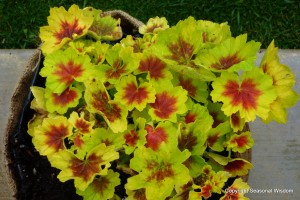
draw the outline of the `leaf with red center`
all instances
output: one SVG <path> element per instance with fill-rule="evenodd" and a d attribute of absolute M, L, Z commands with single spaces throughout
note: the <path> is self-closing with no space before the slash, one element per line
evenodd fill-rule
<path fill-rule="evenodd" d="M 214 128 L 218 126 L 220 124 L 224 122 L 229 120 L 229 119 L 224 113 L 221 109 L 222 105 L 221 103 L 213 103 L 210 101 L 208 101 L 207 108 L 209 112 L 209 113 L 212 117 L 213 119 L 213 123 L 212 127 Z"/>
<path fill-rule="evenodd" d="M 69 88 L 68 88 L 59 95 L 46 88 L 45 94 L 46 104 L 47 111 L 51 113 L 56 112 L 60 114 L 65 114 L 68 110 L 70 108 L 76 107 L 79 103 L 79 101 L 81 97 L 82 96 L 81 91 L 76 88 L 72 87 L 71 87 Z"/>
<path fill-rule="evenodd" d="M 137 148 L 134 153 L 134 157 L 130 161 L 130 167 L 138 173 L 138 174 L 127 179 L 126 190 L 136 190 L 140 189 L 145 188 L 146 198 L 150 200 L 159 199 L 165 199 L 170 196 L 175 186 L 181 187 L 189 182 L 190 178 L 188 169 L 182 164 L 191 154 L 187 151 L 182 152 L 175 146 L 168 146 L 164 144 L 160 147 L 158 151 L 154 151 L 150 148 L 142 147 Z"/>
<path fill-rule="evenodd" d="M 230 187 L 226 188 L 227 191 L 224 196 L 219 199 L 221 200 L 250 200 L 250 199 L 244 196 L 250 189 L 250 186 L 240 178 L 236 178 L 233 183 Z"/>
<path fill-rule="evenodd" d="M 187 99 L 187 92 L 180 87 L 173 87 L 170 82 L 166 82 L 164 86 L 165 87 L 156 88 L 156 96 L 155 102 L 150 104 L 150 106 L 149 113 L 153 120 L 161 121 L 168 120 L 174 122 L 178 121 L 177 120 L 177 114 L 181 114 L 185 113 L 187 109 L 185 103 Z"/>
<path fill-rule="evenodd" d="M 77 189 L 76 193 L 80 195 L 85 199 L 90 199 L 88 198 L 93 197 L 93 199 L 111 199 L 114 195 L 116 186 L 120 185 L 121 181 L 120 183 L 119 173 L 115 172 L 114 171 L 110 169 L 106 175 L 98 177 L 95 177 L 92 183 L 83 191 Z"/>
<path fill-rule="evenodd" d="M 61 170 L 58 175 L 58 179 L 62 182 L 69 180 L 74 179 L 74 183 L 76 188 L 83 191 L 89 186 L 97 175 L 107 175 L 108 169 L 111 165 L 110 162 L 119 158 L 119 154 L 115 151 L 113 146 L 107 146 L 103 143 L 98 145 L 92 149 L 88 153 L 83 159 L 77 157 L 69 151 L 64 150 L 50 156 L 48 158 L 52 166 Z"/>
<path fill-rule="evenodd" d="M 189 98 L 186 104 L 187 104 L 188 111 L 184 117 L 183 121 L 187 124 L 191 124 L 192 123 L 198 126 L 199 126 L 203 127 L 201 129 L 203 133 L 207 133 L 211 128 L 213 123 L 213 118 L 210 116 L 208 111 L 206 107 L 194 102 L 190 99 Z"/>
<path fill-rule="evenodd" d="M 60 94 L 64 91 L 75 81 L 82 82 L 88 77 L 92 70 L 93 66 L 90 62 L 89 56 L 85 55 L 77 55 L 76 51 L 72 48 L 69 48 L 63 51 L 59 50 L 45 57 L 44 66 L 40 72 L 41 77 L 46 77 L 46 87 L 55 93 Z"/>
<path fill-rule="evenodd" d="M 215 46 L 214 48 L 210 49 L 203 53 L 199 54 L 195 60 L 195 63 L 200 66 L 203 66 L 208 69 L 214 71 L 218 72 L 223 71 L 237 71 L 241 69 L 248 70 L 252 69 L 254 67 L 254 63 L 256 59 L 256 54 L 260 47 L 260 43 L 252 41 L 247 43 L 247 35 L 245 34 L 239 36 L 235 38 L 230 38 L 224 41 L 219 45 Z"/>
<path fill-rule="evenodd" d="M 228 26 L 227 22 L 223 23 L 217 23 L 205 20 L 198 20 L 197 23 L 198 26 L 202 34 L 201 33 L 203 44 L 204 42 L 204 47 L 201 48 L 211 48 L 219 44 L 225 40 L 231 37 L 231 34 L 229 24 Z"/>
<path fill-rule="evenodd" d="M 73 125 L 73 127 L 77 129 L 79 132 L 84 134 L 91 133 L 92 129 L 92 128 L 94 125 L 94 121 L 89 122 L 84 118 L 84 114 L 83 112 L 79 115 L 82 115 L 79 117 L 78 113 L 74 112 L 72 112 L 69 118 L 69 122 Z"/>
<path fill-rule="evenodd" d="M 248 174 L 248 170 L 249 170 L 254 166 L 248 161 L 240 158 L 236 158 L 231 160 L 224 166 L 224 170 L 230 173 L 233 177 L 238 176 L 243 176 Z"/>
<path fill-rule="evenodd" d="M 93 22 L 93 17 L 87 16 L 84 15 L 82 10 L 76 5 L 72 5 L 67 12 L 64 7 L 58 7 L 60 8 L 55 7 L 50 9 L 50 16 L 48 16 L 48 26 L 44 26 L 40 28 L 40 37 L 43 42 L 41 48 L 44 55 L 51 53 L 59 49 L 69 42 L 73 40 L 77 39 L 85 35 Z"/>
<path fill-rule="evenodd" d="M 294 74 L 292 70 L 287 66 L 281 63 L 278 56 L 278 48 L 274 44 L 273 40 L 268 47 L 260 64 L 260 68 L 262 69 L 264 73 L 270 75 L 272 78 L 274 87 L 276 91 L 277 97 L 275 101 L 271 105 L 271 109 L 266 120 L 262 120 L 266 123 L 274 120 L 279 123 L 287 123 L 287 108 L 289 108 L 296 104 L 299 100 L 299 96 L 296 91 L 293 90 L 293 86 L 295 85 L 296 79 Z"/>
<path fill-rule="evenodd" d="M 168 66 L 171 70 L 189 77 L 190 78 L 196 79 L 204 81 L 210 81 L 214 79 L 215 75 L 211 72 L 200 65 L 195 65 L 194 61 L 197 54 L 202 45 L 202 41 L 198 39 L 201 32 L 200 31 L 196 21 L 193 17 L 190 17 L 185 20 L 181 21 L 176 25 L 170 28 L 159 33 L 157 37 L 157 41 L 152 45 L 151 49 L 153 49 L 154 54 L 168 64 Z"/>
<path fill-rule="evenodd" d="M 197 101 L 203 103 L 207 103 L 208 94 L 208 90 L 207 83 L 202 81 L 184 76 L 182 74 L 178 73 L 173 73 L 174 77 L 173 81 L 174 85 L 182 86 L 182 88 L 186 90 L 188 93 L 188 95 Z"/>
<path fill-rule="evenodd" d="M 100 10 L 95 9 L 91 7 L 86 7 L 83 11 L 85 15 L 94 17 L 94 20 L 92 25 L 89 29 L 89 35 L 93 37 L 97 40 L 116 40 L 121 39 L 123 34 L 120 25 L 121 20 L 120 18 L 116 19 L 114 18 L 110 15 L 105 13 Z"/>
<path fill-rule="evenodd" d="M 150 125 L 146 125 L 145 128 L 146 132 L 147 130 L 146 141 L 147 141 L 146 146 L 147 147 L 151 148 L 152 150 L 157 151 L 159 148 L 162 142 L 166 143 L 170 145 L 174 144 L 177 133 L 177 131 L 173 126 L 171 123 L 167 122 L 160 122 L 157 127 L 154 128 L 154 127 Z"/>
<path fill-rule="evenodd" d="M 224 146 L 223 144 L 225 140 L 225 139 L 223 136 L 230 133 L 231 131 L 230 123 L 228 121 L 220 124 L 215 128 L 213 128 L 209 131 L 207 140 L 207 144 L 212 150 L 220 152 L 224 150 Z"/>
<path fill-rule="evenodd" d="M 87 104 L 87 109 L 92 113 L 96 113 L 102 115 L 105 120 L 113 132 L 123 132 L 127 127 L 127 116 L 128 112 L 125 106 L 114 100 L 110 100 L 110 98 L 103 83 L 96 79 L 97 78 L 92 78 L 92 80 L 86 83 L 85 82 L 86 88 L 86 89 L 84 97 Z"/>
<path fill-rule="evenodd" d="M 146 120 L 143 118 L 137 118 L 134 124 L 129 124 L 127 129 L 124 133 L 123 131 L 123 136 L 125 140 L 125 144 L 123 145 L 126 154 L 131 154 L 137 147 L 144 146 L 146 143 L 146 138 L 147 130 L 146 132 L 145 126 Z"/>
<path fill-rule="evenodd" d="M 134 53 L 133 52 L 133 48 L 129 47 L 125 47 L 119 44 L 116 44 L 111 48 L 107 51 L 106 58 L 107 64 L 100 65 L 99 69 L 100 69 L 101 73 L 101 77 L 109 82 L 109 83 L 114 84 L 121 78 L 124 76 L 129 74 L 138 68 L 140 60 L 140 55 L 142 54 Z"/>
<path fill-rule="evenodd" d="M 122 148 L 122 147 L 125 142 L 124 138 L 122 133 L 115 133 L 111 131 L 113 130 L 101 128 L 95 128 L 94 131 L 93 136 L 92 136 L 95 141 L 95 143 L 103 143 L 107 146 L 113 145 L 116 149 L 118 149 Z"/>
<path fill-rule="evenodd" d="M 230 116 L 230 122 L 231 126 L 234 131 L 235 132 L 242 131 L 245 125 L 245 121 L 242 117 L 241 119 L 239 112 L 237 113 L 235 113 Z"/>
<path fill-rule="evenodd" d="M 161 80 L 164 79 L 171 79 L 172 77 L 171 73 L 168 71 L 167 64 L 155 55 L 151 54 L 144 53 L 139 64 L 139 66 L 137 70 L 140 73 L 149 73 L 148 78 L 149 79 L 155 81 Z"/>
<path fill-rule="evenodd" d="M 248 149 L 252 148 L 253 144 L 254 144 L 254 140 L 252 139 L 251 134 L 249 131 L 247 131 L 240 134 L 233 134 L 227 143 L 227 148 L 229 148 L 233 150 L 231 151 L 242 153 L 246 151 Z"/>
<path fill-rule="evenodd" d="M 135 200 L 147 200 L 145 192 L 145 190 L 143 187 L 142 189 L 132 190 L 127 190 L 126 188 L 126 194 L 129 196 L 126 198 L 130 199 Z"/>
<path fill-rule="evenodd" d="M 151 84 L 146 82 L 138 84 L 135 77 L 136 76 L 130 75 L 123 77 L 120 81 L 116 86 L 117 94 L 116 92 L 114 100 L 118 101 L 126 106 L 129 111 L 133 110 L 135 108 L 141 111 L 145 108 L 148 103 L 153 103 L 155 100 L 155 91 Z"/>
<path fill-rule="evenodd" d="M 96 65 L 98 65 L 102 64 L 105 60 L 107 52 L 110 46 L 109 45 L 109 44 L 98 42 L 92 44 L 92 49 L 90 53 L 89 54 L 91 58 L 92 63 Z"/>
<path fill-rule="evenodd" d="M 228 116 L 229 116 L 239 111 L 240 117 L 245 119 L 246 122 L 253 121 L 256 117 L 256 115 L 264 119 L 266 118 L 270 109 L 270 104 L 274 101 L 276 97 L 276 93 L 274 88 L 272 84 L 272 79 L 267 75 L 263 74 L 261 70 L 257 68 L 253 68 L 253 70 L 244 72 L 240 79 L 237 74 L 233 73 L 226 72 L 222 73 L 218 79 L 212 83 L 213 90 L 211 93 L 212 98 L 214 102 L 220 101 L 223 102 L 222 111 Z"/>
<path fill-rule="evenodd" d="M 57 152 L 61 150 L 65 149 L 64 140 L 68 136 L 72 135 L 72 127 L 65 117 L 61 116 L 55 116 L 53 117 L 49 117 L 44 119 L 41 125 L 40 125 L 34 129 L 34 136 L 32 141 L 35 147 L 39 152 L 42 155 L 49 155 Z"/>
<path fill-rule="evenodd" d="M 150 18 L 146 24 L 139 27 L 139 33 L 143 34 L 154 34 L 169 28 L 168 22 L 167 21 L 165 17 L 158 17 L 158 16 L 154 18 Z"/>
<path fill-rule="evenodd" d="M 178 148 L 183 152 L 186 148 L 193 155 L 202 155 L 205 150 L 206 147 L 205 142 L 207 138 L 207 132 L 204 131 L 204 129 L 200 123 L 199 124 L 195 123 L 197 124 L 181 124 L 180 129 L 180 134 L 178 138 Z"/>

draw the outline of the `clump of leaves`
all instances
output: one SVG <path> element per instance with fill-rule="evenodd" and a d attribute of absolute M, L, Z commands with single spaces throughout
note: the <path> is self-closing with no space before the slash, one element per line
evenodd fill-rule
<path fill-rule="evenodd" d="M 246 175 L 253 166 L 248 160 L 233 156 L 237 153 L 243 153 L 252 147 L 254 143 L 250 131 L 244 131 L 245 124 L 259 117 L 265 122 L 273 120 L 284 124 L 287 120 L 287 109 L 295 104 L 299 99 L 298 95 L 293 89 L 295 78 L 288 66 L 280 63 L 276 49 L 272 40 L 259 67 L 254 64 L 260 43 L 253 41 L 248 42 L 246 34 L 235 37 L 231 36 L 230 27 L 225 23 L 219 24 L 190 17 L 170 28 L 165 18 L 155 17 L 139 28 L 141 38 L 129 35 L 123 37 L 120 21 L 101 11 L 90 7 L 82 9 L 73 4 L 67 12 L 63 7 L 51 8 L 47 26 L 41 27 L 40 36 L 43 41 L 41 49 L 45 58 L 40 74 L 46 81 L 45 87 L 32 86 L 31 90 L 34 97 L 30 107 L 35 110 L 35 115 L 28 125 L 28 132 L 32 137 L 33 144 L 40 154 L 47 157 L 52 166 L 60 170 L 58 177 L 60 181 L 73 180 L 77 193 L 87 199 L 116 199 L 115 187 L 121 184 L 119 171 L 129 174 L 125 187 L 128 199 L 144 200 L 165 199 L 208 199 L 215 194 L 222 196 L 221 199 L 248 199 L 242 194 L 224 192 L 229 190 L 244 191 L 250 188 L 240 177 Z M 234 182 L 229 186 L 230 178 L 234 178 Z"/>

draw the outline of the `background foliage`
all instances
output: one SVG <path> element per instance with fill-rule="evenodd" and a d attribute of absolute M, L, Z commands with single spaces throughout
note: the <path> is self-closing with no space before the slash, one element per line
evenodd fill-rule
<path fill-rule="evenodd" d="M 78 1 L 66 0 L 0 0 L 0 48 L 36 48 L 40 42 L 38 38 L 39 27 L 47 24 L 46 18 L 49 14 L 50 7 L 58 6 L 63 6 L 67 9 L 73 4 L 77 4 L 82 8 L 86 6 L 91 6 L 103 10 L 122 9 L 145 23 L 150 17 L 159 16 L 165 16 L 171 25 L 175 25 L 178 20 L 186 18 L 191 15 L 198 19 L 205 19 L 220 23 L 227 21 L 231 27 L 232 32 L 234 36 L 247 32 L 249 40 L 252 39 L 262 42 L 262 48 L 266 48 L 273 38 L 277 46 L 281 48 L 286 48 L 293 49 L 300 48 L 300 0 L 275 0 L 271 1 L 259 0 L 171 0 L 85 0 Z"/>

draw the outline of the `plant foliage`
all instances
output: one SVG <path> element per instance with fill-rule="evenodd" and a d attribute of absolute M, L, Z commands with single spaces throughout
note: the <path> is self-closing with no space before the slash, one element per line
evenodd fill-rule
<path fill-rule="evenodd" d="M 293 89 L 295 78 L 292 71 L 285 65 L 280 63 L 274 41 L 270 44 L 259 67 L 255 67 L 256 54 L 260 47 L 260 42 L 248 41 L 246 33 L 233 38 L 227 23 L 220 24 L 203 20 L 195 20 L 192 16 L 169 28 L 167 19 L 158 17 L 149 19 L 148 23 L 139 28 L 140 36 L 127 35 L 123 37 L 120 19 L 116 19 L 104 12 L 90 7 L 82 9 L 73 4 L 68 11 L 63 8 L 51 8 L 47 26 L 41 27 L 40 36 L 43 42 L 41 47 L 45 60 L 39 75 L 46 78 L 45 87 L 32 86 L 31 90 L 34 97 L 30 107 L 35 110 L 35 115 L 28 125 L 28 132 L 32 137 L 33 144 L 40 154 L 47 157 L 52 166 L 60 170 L 58 177 L 61 182 L 73 180 L 77 193 L 87 199 L 116 199 L 115 187 L 121 184 L 119 172 L 127 173 L 128 177 L 125 187 L 128 199 L 146 199 L 150 200 L 165 199 L 208 199 L 215 194 L 221 195 L 221 199 L 247 199 L 244 194 L 224 192 L 229 190 L 244 191 L 250 187 L 238 177 L 247 175 L 253 166 L 248 160 L 233 156 L 237 153 L 243 153 L 252 147 L 254 142 L 249 131 L 244 131 L 245 124 L 259 117 L 265 122 L 273 120 L 284 124 L 287 119 L 287 109 L 298 101 L 298 95 Z M 229 183 L 232 177 L 234 182 Z"/>

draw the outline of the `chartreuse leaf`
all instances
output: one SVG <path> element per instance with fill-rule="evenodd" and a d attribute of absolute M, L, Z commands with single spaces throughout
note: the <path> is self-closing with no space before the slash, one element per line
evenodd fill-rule
<path fill-rule="evenodd" d="M 150 18 L 145 25 L 143 25 L 139 27 L 139 33 L 144 34 L 154 34 L 169 28 L 168 22 L 166 18 L 164 17 L 160 17 L 156 16 L 155 18 Z"/>
<path fill-rule="evenodd" d="M 173 75 L 174 79 L 172 81 L 174 84 L 175 85 L 181 86 L 187 91 L 189 96 L 198 102 L 205 103 L 207 103 L 208 93 L 208 88 L 207 83 L 198 79 L 194 79 L 187 77 L 186 77 L 181 74 L 174 72 Z"/>
<path fill-rule="evenodd" d="M 178 136 L 178 132 L 177 128 L 174 127 L 173 123 L 169 122 L 170 121 L 166 121 L 164 122 L 159 122 L 156 127 L 152 126 L 153 125 L 147 124 L 145 127 L 145 129 L 147 133 L 146 138 L 146 144 L 145 146 L 150 148 L 154 151 L 155 151 L 159 150 L 160 146 L 164 143 L 169 146 L 171 147 L 173 146 L 177 146 L 178 141 L 177 140 Z"/>
<path fill-rule="evenodd" d="M 115 84 L 121 77 L 131 73 L 132 72 L 136 69 L 137 69 L 139 64 L 140 58 L 140 54 L 136 53 L 133 53 L 133 48 L 131 47 L 124 47 L 120 44 L 116 44 L 111 48 L 107 51 L 106 58 L 107 64 L 100 65 L 101 77 L 102 77 L 110 83 Z"/>
<path fill-rule="evenodd" d="M 239 113 L 239 112 L 235 113 L 230 116 L 230 121 L 231 127 L 234 131 L 235 132 L 242 131 L 245 125 L 245 119 L 241 118 L 240 114 Z"/>
<path fill-rule="evenodd" d="M 119 173 L 113 171 L 112 169 L 108 170 L 107 175 L 103 175 L 98 177 L 95 177 L 91 184 L 83 191 L 77 189 L 76 192 L 78 194 L 84 198 L 84 200 L 94 200 L 109 199 L 113 198 L 115 191 L 115 187 L 121 184 L 120 183 Z"/>
<path fill-rule="evenodd" d="M 73 48 L 70 47 L 64 51 L 60 50 L 54 52 L 45 57 L 44 66 L 40 72 L 41 77 L 46 77 L 46 88 L 48 88 L 54 93 L 60 94 L 63 92 L 75 81 L 83 82 L 90 74 L 93 66 L 90 62 L 89 56 L 85 55 L 78 55 Z"/>
<path fill-rule="evenodd" d="M 165 79 L 171 80 L 173 77 L 169 70 L 166 63 L 152 52 L 153 51 L 148 50 L 146 51 L 144 51 L 138 68 L 135 72 L 137 74 L 144 73 L 148 73 L 147 78 L 149 80 L 152 82 L 158 82 L 162 80 L 167 80 Z"/>
<path fill-rule="evenodd" d="M 40 32 L 39 36 L 43 42 L 41 48 L 44 55 L 46 55 L 56 51 L 62 47 L 66 44 L 71 41 L 79 38 L 85 35 L 92 24 L 94 19 L 90 16 L 85 16 L 80 8 L 76 5 L 72 5 L 67 12 L 64 7 L 58 7 L 50 8 L 50 16 L 47 17 L 48 25 L 40 28 Z"/>
<path fill-rule="evenodd" d="M 215 80 L 212 84 L 213 89 L 211 93 L 212 100 L 215 102 L 223 102 L 222 111 L 228 116 L 239 111 L 241 118 L 244 118 L 246 122 L 255 120 L 256 116 L 257 115 L 263 119 L 266 119 L 270 110 L 270 105 L 276 98 L 276 93 L 273 85 L 272 84 L 272 80 L 269 75 L 264 74 L 259 68 L 254 68 L 250 71 L 245 71 L 240 79 L 237 74 L 229 72 L 223 72 L 220 77 Z"/>
<path fill-rule="evenodd" d="M 222 200 L 235 199 L 240 200 L 250 200 L 250 199 L 244 196 L 247 192 L 248 191 L 250 190 L 250 186 L 240 178 L 237 178 L 230 187 L 226 188 L 228 192 L 226 192 L 224 196 L 219 199 Z"/>
<path fill-rule="evenodd" d="M 69 151 L 65 150 L 60 151 L 48 157 L 52 167 L 57 168 L 61 170 L 58 175 L 58 179 L 62 182 L 73 179 L 76 189 L 83 191 L 93 182 L 95 176 L 100 175 L 100 176 L 108 174 L 108 169 L 112 164 L 110 162 L 119 158 L 119 154 L 115 151 L 113 146 L 106 146 L 103 142 L 95 147 L 90 151 L 88 153 L 84 159 L 79 158 Z"/>
<path fill-rule="evenodd" d="M 241 69 L 246 70 L 250 70 L 254 67 L 254 63 L 257 57 L 256 54 L 259 49 L 261 44 L 259 42 L 251 41 L 247 43 L 247 35 L 245 34 L 239 36 L 235 38 L 230 38 L 226 40 L 212 49 L 207 50 L 207 52 L 202 52 L 196 57 L 195 62 L 197 65 L 205 67 L 205 68 L 216 72 L 225 71 L 231 71 L 229 72 L 237 71 Z"/>
<path fill-rule="evenodd" d="M 231 149 L 232 151 L 242 153 L 246 151 L 248 149 L 252 148 L 253 144 L 254 144 L 254 140 L 252 139 L 251 134 L 249 131 L 245 131 L 247 132 L 243 132 L 240 134 L 234 134 L 232 135 L 227 143 L 227 148 Z"/>
<path fill-rule="evenodd" d="M 74 41 L 73 41 L 68 44 L 71 47 L 75 50 L 78 55 L 82 55 L 89 54 L 92 50 L 93 52 L 94 47 L 93 46 L 94 42 L 90 40 L 83 39 L 79 39 Z"/>
<path fill-rule="evenodd" d="M 86 7 L 83 11 L 86 16 L 93 17 L 94 19 L 93 24 L 89 27 L 88 34 L 98 40 L 117 40 L 122 38 L 122 30 L 120 26 L 121 19 L 120 18 L 116 19 L 111 16 L 111 15 L 104 13 L 100 10 L 95 9 L 91 7 Z"/>
<path fill-rule="evenodd" d="M 200 33 L 202 37 L 202 42 L 204 43 L 204 47 L 201 47 L 206 49 L 211 48 L 219 44 L 225 40 L 231 37 L 231 34 L 229 25 L 227 23 L 215 23 L 210 21 L 204 20 L 198 20 L 197 23 L 199 29 L 201 33 Z"/>
<path fill-rule="evenodd" d="M 92 46 L 93 49 L 92 49 L 90 53 L 87 54 L 91 57 L 91 62 L 96 65 L 98 65 L 102 64 L 105 60 L 107 52 L 110 46 L 109 45 L 109 44 L 98 42 L 94 42 Z"/>
<path fill-rule="evenodd" d="M 69 108 L 73 108 L 77 106 L 79 104 L 79 100 L 82 96 L 82 94 L 80 90 L 74 87 L 70 87 L 61 93 L 62 94 L 53 93 L 50 89 L 46 88 L 45 93 L 46 105 L 47 111 L 51 113 L 56 112 L 60 114 L 65 114 L 68 110 Z"/>
<path fill-rule="evenodd" d="M 34 98 L 31 102 L 30 108 L 35 110 L 38 113 L 47 113 L 46 106 L 46 101 L 44 95 L 45 97 L 45 89 L 41 87 L 35 86 L 31 86 L 30 89 L 34 97 Z"/>
<path fill-rule="evenodd" d="M 203 124 L 199 122 L 199 124 L 197 123 L 183 124 L 185 123 L 180 124 L 180 131 L 178 139 L 178 146 L 181 151 L 185 149 L 189 150 L 190 151 L 192 155 L 202 155 L 206 148 L 207 132 L 207 128 L 202 127 Z"/>
<path fill-rule="evenodd" d="M 278 55 L 278 48 L 274 44 L 273 40 L 268 47 L 260 64 L 260 68 L 262 69 L 264 73 L 270 75 L 273 81 L 273 85 L 275 88 L 277 96 L 276 100 L 271 104 L 271 109 L 266 119 L 262 120 L 266 123 L 274 120 L 279 123 L 286 123 L 287 119 L 287 108 L 291 107 L 296 104 L 299 100 L 299 95 L 293 89 L 295 82 L 295 76 L 288 66 L 281 64 Z"/>
<path fill-rule="evenodd" d="M 137 118 L 135 124 L 129 124 L 127 129 L 124 133 L 123 131 L 123 136 L 125 140 L 124 148 L 126 154 L 131 154 L 137 147 L 144 146 L 146 143 L 146 136 L 147 132 L 145 128 L 145 126 L 146 120 L 143 118 Z"/>
<path fill-rule="evenodd" d="M 209 113 L 212 117 L 213 119 L 213 123 L 212 127 L 214 128 L 218 126 L 219 124 L 229 120 L 229 117 L 225 115 L 223 111 L 221 110 L 222 104 L 220 103 L 214 103 L 210 101 L 208 101 L 207 108 L 209 112 Z"/>
<path fill-rule="evenodd" d="M 185 185 L 190 179 L 189 172 L 187 168 L 182 164 L 191 154 L 186 150 L 182 153 L 176 146 L 171 147 L 165 144 L 162 144 L 158 151 L 154 151 L 150 148 L 143 147 L 139 147 L 134 153 L 134 157 L 130 160 L 130 167 L 138 173 L 138 174 L 129 178 L 126 186 L 126 190 L 139 190 L 143 188 L 145 189 L 145 193 L 148 200 L 165 199 L 170 196 L 175 186 Z"/>
<path fill-rule="evenodd" d="M 210 165 L 207 165 L 203 167 L 201 175 L 195 179 L 196 183 L 192 186 L 195 190 L 190 191 L 189 194 L 189 199 L 202 199 L 202 196 L 205 200 L 206 199 L 212 196 L 212 193 L 216 193 L 221 194 L 222 191 L 225 184 L 230 176 L 229 172 L 221 171 L 215 172 L 211 167 Z"/>
<path fill-rule="evenodd" d="M 145 35 L 141 38 L 142 37 L 137 37 L 137 38 L 131 35 L 128 35 L 120 41 L 120 44 L 125 47 L 129 47 L 133 48 L 133 52 L 136 53 L 144 53 L 144 50 L 148 49 L 152 44 L 155 40 L 152 38 L 156 38 L 149 35 Z"/>
<path fill-rule="evenodd" d="M 122 133 L 113 133 L 111 129 L 97 128 L 94 131 L 93 139 L 94 137 L 97 141 L 98 139 L 100 143 L 103 143 L 107 145 L 107 146 L 112 145 L 117 149 L 120 149 L 123 145 L 125 142 L 125 140 Z"/>
<path fill-rule="evenodd" d="M 127 127 L 127 116 L 128 112 L 125 106 L 114 100 L 110 100 L 110 96 L 108 94 L 102 82 L 92 77 L 91 81 L 85 83 L 86 89 L 84 96 L 85 100 L 87 104 L 87 109 L 92 113 L 96 113 L 101 115 L 105 120 L 113 132 L 123 132 Z"/>
<path fill-rule="evenodd" d="M 199 40 L 199 35 L 201 35 L 201 31 L 197 25 L 197 21 L 192 17 L 190 17 L 185 20 L 181 21 L 175 26 L 165 30 L 159 33 L 155 43 L 152 47 L 156 55 L 162 59 L 167 63 L 169 68 L 185 76 L 187 76 L 193 79 L 198 79 L 204 81 L 210 81 L 216 78 L 214 74 L 208 70 L 194 64 L 194 60 L 196 55 L 203 44 L 202 40 Z"/>
<path fill-rule="evenodd" d="M 95 121 L 88 121 L 85 119 L 85 115 L 84 112 L 80 113 L 80 117 L 77 112 L 72 112 L 68 120 L 76 130 L 83 134 L 88 134 L 92 132 L 92 129 L 95 123 Z"/>
<path fill-rule="evenodd" d="M 238 176 L 242 176 L 247 175 L 249 170 L 253 168 L 253 165 L 248 161 L 244 159 L 240 158 L 236 158 L 232 159 L 225 165 L 223 170 L 228 172 L 230 173 L 232 177 Z"/>
<path fill-rule="evenodd" d="M 231 128 L 230 123 L 227 121 L 220 124 L 216 127 L 211 129 L 210 130 L 208 133 L 207 141 L 207 146 L 211 148 L 212 150 L 220 152 L 224 150 L 224 143 L 226 138 L 224 136 L 232 131 Z"/>
<path fill-rule="evenodd" d="M 47 110 L 45 105 L 46 103 L 44 96 L 45 94 L 45 89 L 41 87 L 33 86 L 31 86 L 30 89 L 34 97 L 32 101 L 31 100 L 30 108 L 34 110 L 35 112 L 34 116 L 33 117 L 28 123 L 28 129 L 27 131 L 29 135 L 33 136 L 35 131 L 34 132 L 35 127 L 41 125 L 44 118 L 46 118 L 49 114 Z"/>
<path fill-rule="evenodd" d="M 212 117 L 209 113 L 207 107 L 201 105 L 197 103 L 195 103 L 190 99 L 189 98 L 186 104 L 187 104 L 188 111 L 184 117 L 184 122 L 187 124 L 193 123 L 197 126 L 200 126 L 203 133 L 206 133 L 211 129 L 214 122 Z"/>
<path fill-rule="evenodd" d="M 37 126 L 34 130 L 33 138 L 32 141 L 35 147 L 39 152 L 41 155 L 45 155 L 50 156 L 50 155 L 58 152 L 65 149 L 64 139 L 72 135 L 72 126 L 68 121 L 66 117 L 62 116 L 53 116 L 46 118 L 45 118 L 42 123 L 41 125 Z"/>
<path fill-rule="evenodd" d="M 137 82 L 136 77 L 130 74 L 130 75 L 122 77 L 120 81 L 115 87 L 117 91 L 117 92 L 114 97 L 114 100 L 118 101 L 125 106 L 126 106 L 129 111 L 133 110 L 135 108 L 140 111 L 141 111 L 145 108 L 148 103 L 154 103 L 155 101 L 155 91 L 151 84 L 147 82 L 143 82 L 139 84 Z"/>
<path fill-rule="evenodd" d="M 156 93 L 155 98 L 155 102 L 150 104 L 149 114 L 152 118 L 153 120 L 160 121 L 168 120 L 172 122 L 176 122 L 177 120 L 177 114 L 182 114 L 186 112 L 187 110 L 185 103 L 187 100 L 187 91 L 185 90 L 181 87 L 180 86 L 174 87 L 173 86 L 170 81 L 165 81 L 164 83 L 164 87 L 155 86 Z"/>
<path fill-rule="evenodd" d="M 202 156 L 198 155 L 191 155 L 184 163 L 185 166 L 189 169 L 189 173 L 192 178 L 198 177 L 202 173 L 201 169 L 205 166 L 207 165 L 207 164 Z"/>

